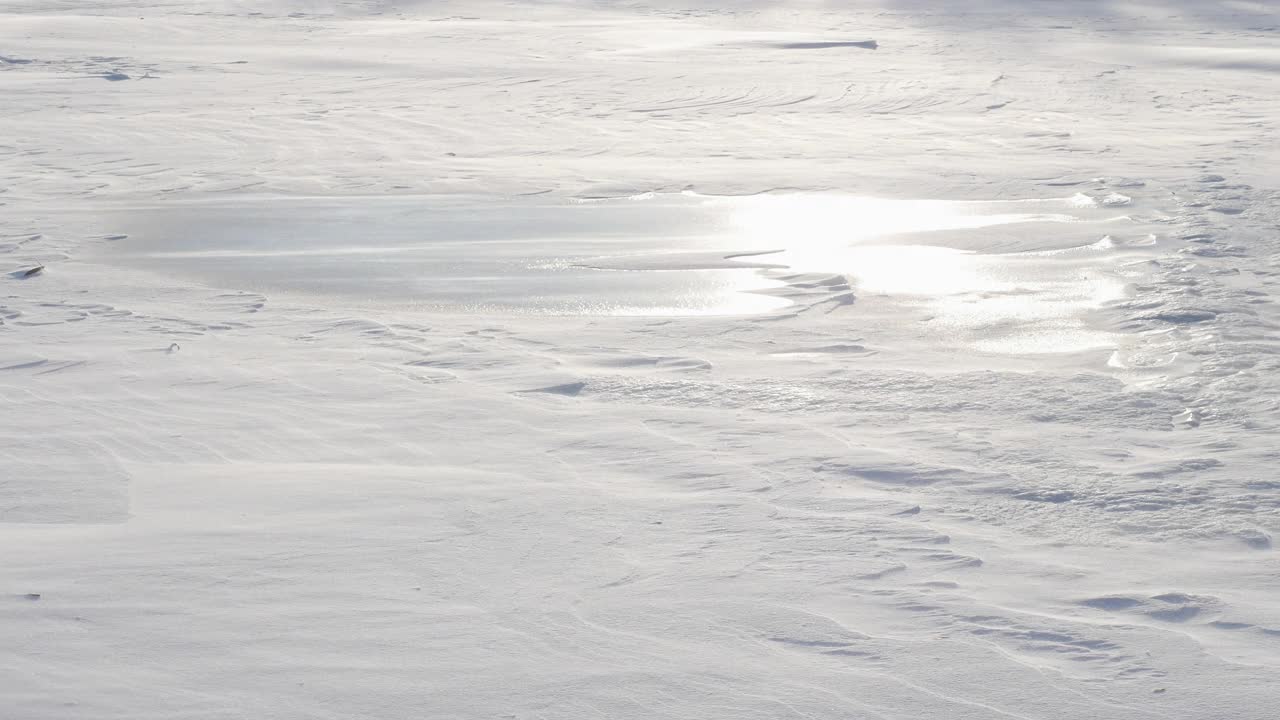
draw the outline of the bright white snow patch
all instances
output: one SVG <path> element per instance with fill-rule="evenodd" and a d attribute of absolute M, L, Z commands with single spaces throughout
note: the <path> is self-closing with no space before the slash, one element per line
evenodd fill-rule
<path fill-rule="evenodd" d="M 1275 720 L 1280 662 L 1280 483 L 1276 479 L 1279 270 L 1277 8 L 1258 2 L 973 1 L 488 3 L 379 0 L 188 0 L 178 3 L 0 0 L 0 716 L 6 719 L 461 718 L 1035 720 Z"/>

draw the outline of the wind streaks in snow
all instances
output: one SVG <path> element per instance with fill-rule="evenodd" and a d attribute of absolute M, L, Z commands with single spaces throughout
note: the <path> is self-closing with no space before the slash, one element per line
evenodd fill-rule
<path fill-rule="evenodd" d="M 1114 3 L 916 3 L 631 5 L 350 2 L 191 2 L 175 5 L 0 1 L 0 482 L 0 715 L 27 718 L 445 717 L 1103 719 L 1273 719 L 1280 640 L 1274 536 L 1280 529 L 1280 486 L 1275 479 L 1278 252 L 1274 9 L 1178 2 L 1178 11 L 1133 13 Z M 1001 253 L 1032 253 L 1068 287 L 1101 270 L 1123 280 L 1119 294 L 1072 308 L 1071 319 L 1107 342 L 1044 354 L 979 341 L 1036 329 L 1022 316 L 948 326 L 943 312 L 1016 307 L 1044 278 L 1006 274 L 999 292 L 893 292 L 846 268 L 777 268 L 776 257 L 745 258 L 790 306 L 747 316 L 546 316 L 418 311 L 335 295 L 299 296 L 233 274 L 199 280 L 119 260 L 145 238 L 154 209 L 275 202 L 284 229 L 305 230 L 307 201 L 352 208 L 374 196 L 543 194 L 553 201 L 687 191 L 719 195 L 774 191 L 997 202 L 1079 194 L 1071 213 L 1124 216 L 1079 243 L 1043 225 L 977 228 L 950 238 L 1001 272 L 1017 266 Z M 653 263 L 616 261 L 596 273 L 655 272 Z M 153 238 L 173 251 L 185 228 L 177 221 Z M 815 226 L 794 212 L 776 230 Z M 946 252 L 912 256 L 936 271 Z M 355 224 L 345 245 L 370 248 Z"/>

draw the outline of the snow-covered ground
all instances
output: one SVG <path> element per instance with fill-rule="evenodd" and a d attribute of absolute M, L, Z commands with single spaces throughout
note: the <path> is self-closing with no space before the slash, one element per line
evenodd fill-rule
<path fill-rule="evenodd" d="M 1280 716 L 1280 477 L 1280 310 L 1280 7 L 1246 0 L 728 2 L 99 1 L 0 0 L 0 720 L 131 718 L 732 718 L 1272 720 Z"/>

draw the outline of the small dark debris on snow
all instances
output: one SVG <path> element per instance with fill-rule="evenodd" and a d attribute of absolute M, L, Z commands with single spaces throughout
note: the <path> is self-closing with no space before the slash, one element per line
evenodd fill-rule
<path fill-rule="evenodd" d="M 29 278 L 41 274 L 45 269 L 43 265 L 41 265 L 20 272 L 19 276 L 22 278 Z"/>
<path fill-rule="evenodd" d="M 23 595 L 23 599 L 34 601 L 41 599 L 42 595 L 38 593 L 27 593 Z"/>

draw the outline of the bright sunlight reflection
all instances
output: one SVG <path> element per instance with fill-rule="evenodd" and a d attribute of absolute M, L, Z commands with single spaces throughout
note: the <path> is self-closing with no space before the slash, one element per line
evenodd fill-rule
<path fill-rule="evenodd" d="M 1081 223 L 1079 199 L 993 203 L 879 199 L 826 195 L 764 195 L 712 201 L 729 205 L 730 226 L 753 247 L 783 249 L 768 260 L 787 266 L 790 272 L 837 273 L 847 276 L 859 297 L 886 296 L 927 311 L 931 328 L 976 347 L 993 352 L 1062 352 L 1113 344 L 1109 334 L 1088 328 L 1082 316 L 1106 302 L 1124 297 L 1124 281 L 1105 272 L 1111 262 L 1106 247 L 1093 241 L 1066 250 L 989 253 L 955 246 L 958 230 L 972 244 L 974 231 L 1023 224 L 1027 236 L 1065 231 L 1068 224 Z"/>

